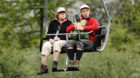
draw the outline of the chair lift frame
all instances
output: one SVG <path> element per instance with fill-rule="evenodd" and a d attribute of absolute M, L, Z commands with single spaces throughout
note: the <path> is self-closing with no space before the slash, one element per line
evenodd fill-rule
<path fill-rule="evenodd" d="M 105 37 L 104 40 L 103 45 L 102 47 L 100 42 L 99 44 L 101 45 L 98 45 L 98 48 L 97 46 L 95 51 L 98 52 L 102 52 L 106 46 L 109 34 L 110 30 L 110 22 L 111 24 L 110 20 L 110 16 L 106 6 L 104 0 L 101 0 L 102 4 L 102 6 L 103 6 L 108 19 L 108 23 L 107 26 L 102 25 L 100 26 L 99 27 L 100 31 L 99 29 L 98 33 L 99 31 L 98 35 L 94 35 L 97 37 L 97 41 L 99 38 L 101 43 L 101 37 Z M 45 23 L 46 31 L 46 35 L 57 35 L 55 34 L 47 34 L 48 30 L 48 23 L 47 20 L 48 22 L 47 16 L 48 18 L 47 12 L 48 14 L 48 8 L 47 4 L 48 6 L 47 0 L 45 0 Z M 43 43 L 43 40 L 46 40 L 46 38 L 41 38 L 40 43 L 40 51 L 41 51 Z M 65 68 L 64 71 L 67 71 L 68 59 L 68 55 L 66 58 Z M 73 34 L 71 33 L 62 33 L 58 35 L 66 35 L 66 42 L 68 39 L 68 34 Z M 106 33 L 103 35 L 102 33 L 102 29 L 106 29 Z M 94 32 L 92 31 L 85 33 L 79 33 L 81 34 L 88 34 Z M 78 34 L 78 33 L 74 33 L 77 34 Z"/>

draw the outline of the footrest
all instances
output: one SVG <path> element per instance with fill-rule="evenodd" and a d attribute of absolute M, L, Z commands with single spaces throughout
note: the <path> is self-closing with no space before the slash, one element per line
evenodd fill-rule
<path fill-rule="evenodd" d="M 67 71 L 79 71 L 79 68 L 72 67 L 68 67 Z"/>
<path fill-rule="evenodd" d="M 79 71 L 79 68 L 72 67 L 68 67 L 66 71 Z M 64 69 L 58 69 L 56 70 L 52 70 L 52 72 L 64 72 Z"/>
<path fill-rule="evenodd" d="M 56 69 L 58 70 L 52 70 L 52 72 L 64 72 L 64 69 L 58 69 L 60 70 Z"/>

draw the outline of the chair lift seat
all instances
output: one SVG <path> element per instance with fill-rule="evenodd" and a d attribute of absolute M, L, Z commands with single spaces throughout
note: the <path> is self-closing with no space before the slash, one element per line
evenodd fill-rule
<path fill-rule="evenodd" d="M 96 48 L 100 47 L 101 45 L 101 39 L 106 35 L 101 34 L 102 28 L 101 26 L 96 32 L 96 34 L 94 38 L 94 42 L 93 47 L 88 48 L 84 48 L 84 52 L 83 50 L 84 53 L 87 52 L 85 53 L 90 52 L 97 52 Z M 40 52 L 41 52 L 44 39 L 45 40 L 47 40 L 47 38 L 42 38 L 40 44 Z M 61 53 L 62 54 L 63 54 L 67 52 L 66 47 L 65 45 L 63 48 L 62 46 Z M 51 53 L 52 55 L 53 53 L 53 49 Z"/>

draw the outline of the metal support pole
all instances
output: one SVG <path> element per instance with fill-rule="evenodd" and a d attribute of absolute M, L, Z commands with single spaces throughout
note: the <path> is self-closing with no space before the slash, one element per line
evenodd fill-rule
<path fill-rule="evenodd" d="M 68 63 L 68 58 L 69 60 L 68 56 L 68 54 L 66 57 L 65 67 L 64 71 L 67 71 Z M 68 41 L 68 34 L 66 34 L 66 41 Z M 66 52 L 67 53 L 67 49 Z"/>
<path fill-rule="evenodd" d="M 108 38 L 110 30 L 110 22 L 111 24 L 110 20 L 110 16 L 106 6 L 104 0 L 100 0 L 102 1 L 102 4 L 104 8 L 106 15 L 107 13 L 108 20 L 107 31 L 105 36 L 105 40 L 103 45 L 102 48 L 97 49 L 97 51 L 102 52 L 104 49 L 106 45 Z"/>
<path fill-rule="evenodd" d="M 47 20 L 48 14 L 47 16 L 48 11 L 48 7 L 47 3 L 48 5 L 47 0 L 45 0 L 45 21 L 46 33 L 47 35 L 48 29 L 48 18 Z"/>

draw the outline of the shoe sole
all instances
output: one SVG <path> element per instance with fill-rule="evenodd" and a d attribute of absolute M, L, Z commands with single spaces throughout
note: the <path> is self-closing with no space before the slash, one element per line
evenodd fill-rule
<path fill-rule="evenodd" d="M 68 67 L 67 71 L 79 71 L 79 68 L 73 67 Z"/>

